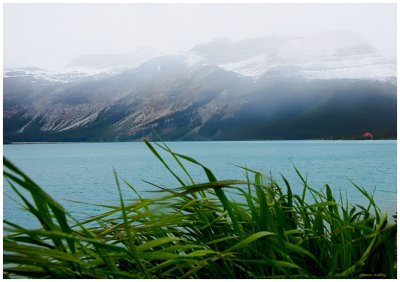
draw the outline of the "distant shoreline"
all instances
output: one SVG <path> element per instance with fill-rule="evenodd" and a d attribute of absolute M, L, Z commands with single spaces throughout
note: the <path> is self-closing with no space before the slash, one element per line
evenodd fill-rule
<path fill-rule="evenodd" d="M 155 141 L 151 140 L 151 142 L 248 142 L 271 141 L 397 141 L 397 138 L 390 138 L 388 139 L 284 139 L 252 140 L 159 140 Z M 133 140 L 131 141 L 67 141 L 53 142 L 49 141 L 27 142 L 17 142 L 3 143 L 3 145 L 16 145 L 37 144 L 71 144 L 94 143 L 126 143 L 133 142 L 131 143 L 143 142 L 143 140 Z"/>
<path fill-rule="evenodd" d="M 92 143 L 90 142 L 12 142 L 10 143 L 3 143 L 3 145 L 15 145 L 32 144 L 63 144 L 80 143 Z"/>

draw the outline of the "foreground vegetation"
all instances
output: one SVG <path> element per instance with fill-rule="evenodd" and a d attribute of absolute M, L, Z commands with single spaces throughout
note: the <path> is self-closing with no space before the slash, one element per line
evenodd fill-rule
<path fill-rule="evenodd" d="M 244 180 L 218 180 L 210 170 L 193 159 L 173 152 L 164 144 L 155 144 L 171 155 L 186 178 L 180 177 L 161 156 L 152 144 L 145 142 L 152 152 L 180 183 L 182 187 L 173 189 L 158 187 L 159 195 L 151 198 L 142 198 L 131 185 L 114 173 L 120 201 L 119 206 L 107 206 L 108 211 L 83 221 L 77 221 L 58 203 L 8 160 L 4 159 L 4 178 L 23 202 L 27 211 L 36 217 L 41 224 L 41 229 L 28 229 L 8 221 L 3 221 L 6 234 L 3 238 L 3 274 L 5 278 L 23 277 L 34 278 L 319 278 L 396 278 L 396 224 L 388 222 L 386 213 L 379 210 L 371 195 L 358 186 L 354 186 L 369 202 L 368 206 L 350 205 L 340 196 L 338 201 L 334 198 L 330 187 L 326 185 L 322 191 L 312 189 L 298 171 L 302 184 L 298 194 L 283 176 L 283 188 L 275 180 L 243 167 L 246 176 Z M 195 183 L 185 167 L 185 162 L 197 165 L 207 175 L 208 183 Z M 122 197 L 121 185 L 132 188 L 132 197 L 128 199 Z"/>

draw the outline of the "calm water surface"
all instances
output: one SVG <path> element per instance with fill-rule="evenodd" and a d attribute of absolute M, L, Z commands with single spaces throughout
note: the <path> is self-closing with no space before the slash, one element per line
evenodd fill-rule
<path fill-rule="evenodd" d="M 235 165 L 245 166 L 272 175 L 279 180 L 281 173 L 288 179 L 294 189 L 302 189 L 302 184 L 293 167 L 294 164 L 308 180 L 310 186 L 318 190 L 328 182 L 337 196 L 340 191 L 348 197 L 350 203 L 363 203 L 362 197 L 351 182 L 363 187 L 369 191 L 375 191 L 375 199 L 382 208 L 393 214 L 396 209 L 396 141 L 260 141 L 238 142 L 172 142 L 167 144 L 175 151 L 192 157 L 209 167 L 219 179 L 244 179 L 245 173 Z M 4 155 L 30 176 L 52 196 L 66 207 L 76 217 L 81 219 L 100 211 L 98 207 L 79 203 L 75 201 L 97 204 L 118 204 L 118 195 L 112 171 L 114 167 L 118 175 L 130 182 L 142 195 L 153 189 L 145 180 L 165 186 L 178 187 L 179 183 L 172 177 L 143 143 L 95 143 L 3 145 Z M 15 196 L 4 182 L 4 218 L 28 226 L 35 226 L 34 221 L 20 209 L 14 201 Z M 198 181 L 207 181 L 202 170 L 189 164 L 190 171 Z M 124 191 L 125 198 L 134 197 L 127 187 Z"/>

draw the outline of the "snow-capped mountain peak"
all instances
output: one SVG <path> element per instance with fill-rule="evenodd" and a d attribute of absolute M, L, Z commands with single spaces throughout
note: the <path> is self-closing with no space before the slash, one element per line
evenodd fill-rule
<path fill-rule="evenodd" d="M 160 58 L 177 57 L 189 68 L 199 65 L 210 65 L 217 66 L 224 70 L 234 72 L 238 75 L 250 78 L 256 81 L 265 76 L 276 74 L 294 75 L 306 79 L 339 79 L 343 78 L 356 79 L 373 79 L 382 80 L 395 77 L 397 72 L 396 65 L 385 58 L 359 34 L 340 31 L 330 31 L 304 37 L 267 36 L 267 37 L 247 39 L 235 42 L 224 38 L 218 38 L 206 43 L 194 47 L 186 52 L 180 51 L 173 54 L 165 54 L 147 47 L 139 48 L 131 53 L 116 55 L 100 55 L 80 56 L 65 68 L 49 71 L 31 68 L 5 71 L 5 77 L 12 75 L 29 75 L 34 77 L 51 81 L 68 82 L 77 79 L 92 77 L 96 79 L 114 75 L 129 69 L 133 69 L 152 61 L 156 61 Z M 165 68 L 157 68 L 158 72 Z"/>
<path fill-rule="evenodd" d="M 228 41 L 223 44 L 216 44 L 212 42 L 208 45 L 204 44 L 194 49 L 205 58 L 211 58 L 207 63 L 212 63 L 215 57 L 221 58 L 217 65 L 223 69 L 235 72 L 243 76 L 252 78 L 256 80 L 269 73 L 282 69 L 291 69 L 306 79 L 331 79 L 340 78 L 363 79 L 383 79 L 396 76 L 396 66 L 381 55 L 360 35 L 354 33 L 338 31 L 330 31 L 307 37 L 293 38 L 284 38 L 267 37 L 257 43 L 260 48 L 242 48 L 248 45 L 245 40 L 234 43 Z M 226 49 L 218 50 L 223 45 Z"/>

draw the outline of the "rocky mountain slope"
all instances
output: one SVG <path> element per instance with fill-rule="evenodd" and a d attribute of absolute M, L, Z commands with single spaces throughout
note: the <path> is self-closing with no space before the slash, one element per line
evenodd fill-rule
<path fill-rule="evenodd" d="M 77 58 L 65 71 L 54 73 L 34 68 L 4 70 L 3 82 L 4 88 L 3 97 L 4 141 L 126 141 L 152 137 L 154 131 L 167 140 L 217 140 L 272 139 L 345 138 L 357 138 L 365 131 L 373 131 L 378 138 L 396 137 L 396 65 L 385 59 L 370 45 L 357 35 L 340 32 L 330 32 L 307 38 L 271 37 L 251 39 L 235 42 L 224 39 L 218 39 L 195 47 L 188 51 L 170 55 L 157 56 L 157 52 L 143 48 L 135 53 L 115 56 L 89 56 Z"/>

